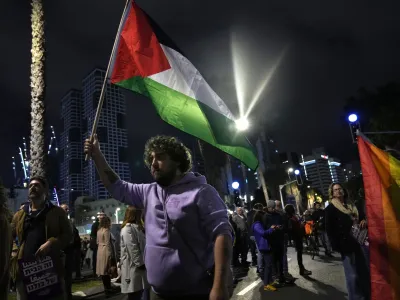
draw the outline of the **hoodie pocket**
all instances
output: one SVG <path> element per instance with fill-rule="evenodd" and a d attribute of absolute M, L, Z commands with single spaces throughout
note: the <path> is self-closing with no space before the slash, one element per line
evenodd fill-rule
<path fill-rule="evenodd" d="M 145 263 L 147 271 L 148 282 L 158 291 L 177 291 L 181 290 L 186 286 L 196 285 L 195 284 L 193 276 L 186 271 L 182 259 L 179 255 L 178 250 L 164 247 L 146 245 L 145 258 Z"/>

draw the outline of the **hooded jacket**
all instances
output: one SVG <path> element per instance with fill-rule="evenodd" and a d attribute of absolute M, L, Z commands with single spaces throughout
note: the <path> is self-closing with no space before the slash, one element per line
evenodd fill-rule
<path fill-rule="evenodd" d="M 264 252 L 271 250 L 269 243 L 267 238 L 273 233 L 274 229 L 270 228 L 266 230 L 264 228 L 262 223 L 258 221 L 253 223 L 252 227 L 252 231 L 254 235 L 256 241 L 257 247 L 259 251 Z"/>
<path fill-rule="evenodd" d="M 111 186 L 110 191 L 114 198 L 126 204 L 144 209 L 146 232 L 145 262 L 148 280 L 156 293 L 175 296 L 195 294 L 209 294 L 213 283 L 206 271 L 214 265 L 213 248 L 213 243 L 218 235 L 231 235 L 231 227 L 229 223 L 226 206 L 214 188 L 206 183 L 205 177 L 195 173 L 189 172 L 177 183 L 167 187 L 162 187 L 156 183 L 146 184 L 134 184 L 119 180 Z"/>

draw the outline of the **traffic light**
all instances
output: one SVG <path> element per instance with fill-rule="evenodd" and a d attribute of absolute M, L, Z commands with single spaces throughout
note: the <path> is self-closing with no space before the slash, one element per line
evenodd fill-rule
<path fill-rule="evenodd" d="M 358 132 L 360 132 L 360 124 L 358 120 L 358 116 L 355 114 L 350 114 L 348 118 L 350 129 L 352 137 L 353 143 L 357 143 L 358 137 Z"/>

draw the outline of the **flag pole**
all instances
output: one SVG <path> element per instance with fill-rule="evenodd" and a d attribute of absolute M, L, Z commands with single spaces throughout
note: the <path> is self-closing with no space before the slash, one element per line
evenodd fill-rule
<path fill-rule="evenodd" d="M 106 88 L 110 70 L 114 57 L 119 40 L 120 34 L 124 21 L 124 17 L 129 6 L 131 0 L 127 0 L 120 21 L 117 33 L 114 42 L 111 54 L 109 60 L 101 90 L 101 91 L 95 117 L 93 124 L 91 133 L 90 138 L 91 141 L 93 141 L 94 135 L 96 133 L 101 112 L 105 97 Z M 89 155 L 85 155 L 85 161 L 89 160 Z"/>

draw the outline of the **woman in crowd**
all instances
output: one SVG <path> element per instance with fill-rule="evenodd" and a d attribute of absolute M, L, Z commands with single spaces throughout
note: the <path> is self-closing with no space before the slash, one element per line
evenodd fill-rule
<path fill-rule="evenodd" d="M 355 205 L 349 200 L 345 191 L 341 184 L 333 183 L 329 189 L 329 196 L 331 200 L 328 206 L 325 210 L 326 231 L 331 243 L 333 250 L 339 252 L 342 258 L 345 274 L 347 287 L 349 296 L 349 300 L 370 300 L 370 286 L 368 262 L 362 248 L 358 241 L 353 237 L 352 232 L 353 225 L 362 228 L 366 228 L 366 220 L 359 221 L 359 214 Z"/>
<path fill-rule="evenodd" d="M 128 300 L 140 300 L 144 292 L 148 293 L 149 287 L 144 260 L 144 250 L 146 241 L 145 240 L 144 229 L 141 216 L 143 212 L 131 206 L 127 208 L 122 226 L 121 235 L 121 258 L 120 262 L 121 266 L 121 292 L 128 295 Z"/>
<path fill-rule="evenodd" d="M 110 271 L 111 267 L 115 264 L 115 252 L 113 246 L 113 241 L 110 229 L 111 227 L 111 219 L 106 216 L 100 219 L 99 228 L 97 232 L 97 242 L 98 248 L 97 253 L 96 274 L 102 278 L 104 289 L 106 294 L 112 293 L 113 291 L 111 284 L 111 277 Z"/>
<path fill-rule="evenodd" d="M 263 220 L 264 212 L 260 211 L 256 211 L 254 215 L 253 223 L 252 228 L 256 242 L 257 247 L 262 259 L 264 270 L 264 274 L 262 275 L 264 286 L 264 291 L 275 291 L 277 290 L 273 282 L 272 275 L 273 255 L 267 237 L 271 235 L 275 229 L 275 226 L 271 226 L 269 229 L 265 230 L 263 226 Z"/>
<path fill-rule="evenodd" d="M 285 206 L 285 211 L 287 215 L 288 219 L 288 229 L 293 239 L 297 253 L 297 258 L 299 269 L 300 275 L 311 275 L 313 272 L 306 270 L 303 264 L 302 253 L 303 255 L 303 245 L 304 229 L 300 221 L 297 217 L 295 211 L 294 206 L 290 204 Z"/>

